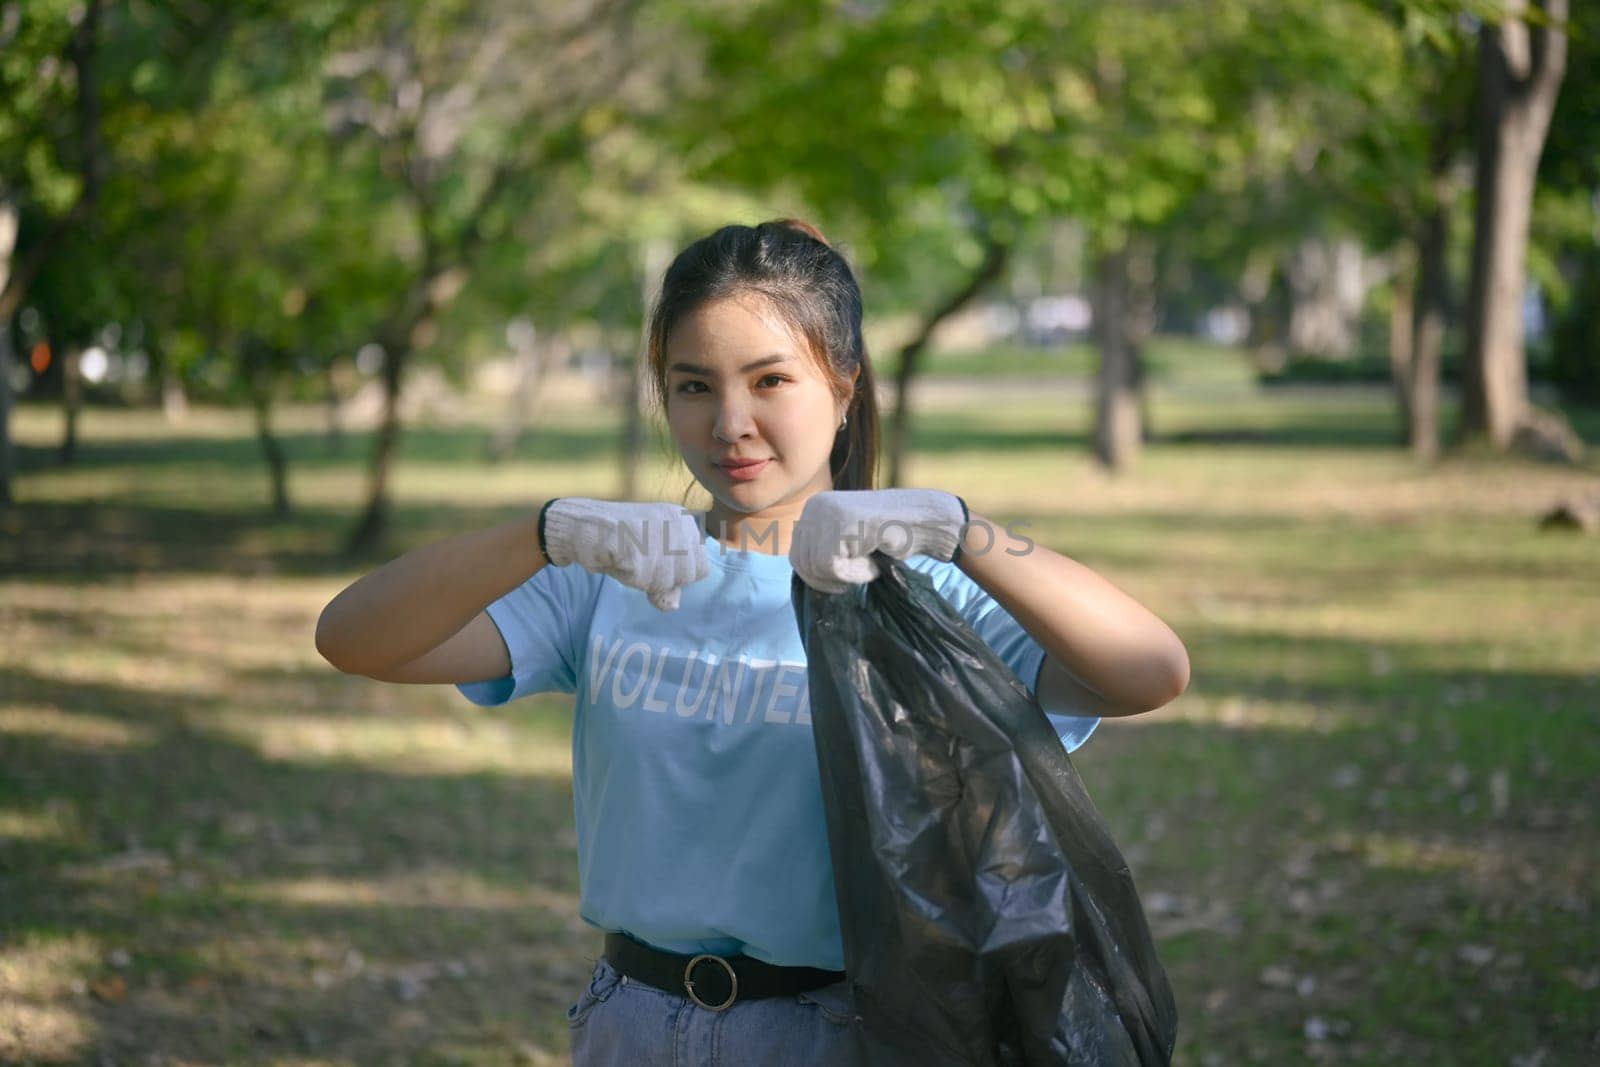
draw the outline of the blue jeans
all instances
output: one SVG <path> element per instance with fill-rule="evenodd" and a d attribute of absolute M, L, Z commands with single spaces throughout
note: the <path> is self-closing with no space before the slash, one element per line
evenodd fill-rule
<path fill-rule="evenodd" d="M 739 1001 L 721 1013 L 623 976 L 603 956 L 596 964 L 588 986 L 567 1012 L 573 1067 L 829 1067 L 854 1067 L 859 1064 L 851 1026 L 853 1008 L 848 983 L 842 982 L 797 995 Z"/>

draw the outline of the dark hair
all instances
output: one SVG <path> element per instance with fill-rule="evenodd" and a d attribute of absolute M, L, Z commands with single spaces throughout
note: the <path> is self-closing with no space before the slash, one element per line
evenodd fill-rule
<path fill-rule="evenodd" d="M 834 489 L 873 489 L 879 438 L 879 421 L 874 380 L 862 336 L 862 302 L 859 287 L 850 267 L 815 227 L 798 219 L 780 219 L 754 226 L 728 225 L 694 242 L 677 255 L 667 270 L 649 322 L 646 357 L 653 396 L 664 411 L 667 399 L 667 342 L 671 329 L 682 317 L 715 300 L 746 293 L 763 296 L 806 341 L 838 398 L 849 396 L 845 428 L 837 432 L 829 461 Z"/>

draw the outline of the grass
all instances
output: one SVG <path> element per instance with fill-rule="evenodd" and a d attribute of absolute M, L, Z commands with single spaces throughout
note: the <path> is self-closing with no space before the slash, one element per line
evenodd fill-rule
<path fill-rule="evenodd" d="M 1081 340 L 1048 347 L 1003 343 L 980 350 L 950 349 L 929 350 L 922 358 L 922 373 L 930 379 L 957 378 L 1092 376 L 1099 360 L 1092 342 Z M 1239 388 L 1254 381 L 1255 372 L 1246 355 L 1238 349 L 1189 338 L 1163 335 L 1155 337 L 1143 348 L 1144 368 L 1151 382 L 1187 388 Z M 899 353 L 887 350 L 878 365 L 880 379 L 892 380 Z"/>
<path fill-rule="evenodd" d="M 1074 760 L 1130 860 L 1180 999 L 1182 1064 L 1561 1064 L 1594 1057 L 1600 926 L 1593 887 L 1600 872 L 1600 541 L 1537 530 L 1538 513 L 1563 492 L 1596 489 L 1597 472 L 1466 455 L 1423 471 L 1389 446 L 1393 423 L 1382 391 L 1203 390 L 1160 380 L 1151 412 L 1157 437 L 1133 472 L 1108 478 L 1085 459 L 1085 405 L 1070 390 L 934 385 L 923 394 L 908 482 L 961 491 L 975 508 L 1103 571 L 1168 618 L 1189 643 L 1193 686 L 1167 710 L 1106 725 Z M 578 917 L 566 699 L 542 696 L 486 713 L 444 688 L 388 686 L 337 675 L 318 660 L 310 637 L 319 607 L 364 568 L 334 554 L 360 499 L 363 437 L 330 451 L 313 408 L 283 413 L 297 516 L 279 524 L 265 519 L 266 482 L 245 417 L 207 408 L 176 429 L 145 412 L 87 411 L 78 465 L 54 466 L 55 413 L 27 407 L 18 413 L 21 505 L 0 520 L 0 1062 L 565 1063 L 565 1013 L 600 946 Z M 553 405 L 514 461 L 485 466 L 486 404 L 410 431 L 397 475 L 395 551 L 502 518 L 549 493 L 616 493 L 610 416 L 578 402 Z M 661 460 L 648 468 L 645 493 L 677 498 L 685 480 Z"/>

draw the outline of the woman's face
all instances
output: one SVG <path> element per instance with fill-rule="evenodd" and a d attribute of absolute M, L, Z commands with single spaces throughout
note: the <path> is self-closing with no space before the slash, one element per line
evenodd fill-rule
<path fill-rule="evenodd" d="M 792 333 L 767 301 L 752 293 L 705 304 L 673 325 L 667 343 L 667 417 L 673 440 L 694 476 L 717 501 L 708 517 L 714 533 L 719 520 L 729 524 L 756 519 L 793 520 L 810 494 L 833 488 L 828 459 L 847 403 L 835 397 L 803 340 Z"/>

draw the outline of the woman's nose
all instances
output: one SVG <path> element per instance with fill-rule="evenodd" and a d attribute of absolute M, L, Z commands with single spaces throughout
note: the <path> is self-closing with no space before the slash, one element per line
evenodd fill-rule
<path fill-rule="evenodd" d="M 739 399 L 730 398 L 720 405 L 713 431 L 715 436 L 722 441 L 732 443 L 751 433 L 754 428 L 754 421 L 746 405 Z"/>

